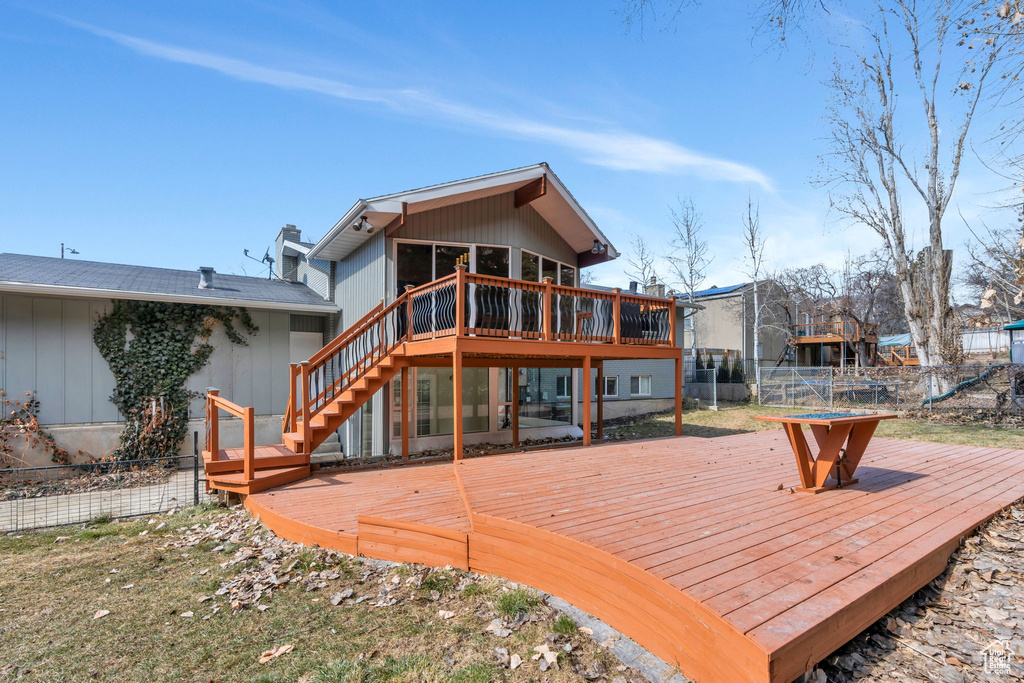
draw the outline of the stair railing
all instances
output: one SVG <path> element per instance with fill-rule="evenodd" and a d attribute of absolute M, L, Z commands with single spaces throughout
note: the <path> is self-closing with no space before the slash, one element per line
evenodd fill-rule
<path fill-rule="evenodd" d="M 243 448 L 243 476 L 248 481 L 254 480 L 255 474 L 254 407 L 241 407 L 225 399 L 219 395 L 219 390 L 215 388 L 208 388 L 206 404 L 206 450 L 211 461 L 218 461 L 220 456 L 219 433 L 219 419 L 221 410 L 242 419 Z"/>

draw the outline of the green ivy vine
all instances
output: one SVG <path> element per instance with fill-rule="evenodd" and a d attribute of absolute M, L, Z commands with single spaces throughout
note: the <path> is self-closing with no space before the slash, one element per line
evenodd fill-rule
<path fill-rule="evenodd" d="M 111 311 L 98 319 L 93 332 L 94 343 L 114 374 L 115 388 L 110 398 L 126 421 L 114 456 L 114 460 L 133 460 L 177 455 L 180 444 L 187 434 L 189 403 L 201 394 L 187 390 L 187 379 L 208 363 L 215 347 L 208 341 L 218 325 L 222 326 L 231 343 L 247 346 L 246 338 L 238 331 L 238 324 L 249 335 L 259 331 L 245 308 L 176 303 L 115 300 Z"/>

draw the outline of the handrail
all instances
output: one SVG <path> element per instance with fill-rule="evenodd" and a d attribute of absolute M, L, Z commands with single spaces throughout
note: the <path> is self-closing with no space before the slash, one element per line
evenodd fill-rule
<path fill-rule="evenodd" d="M 289 433 L 304 431 L 303 446 L 306 456 L 313 440 L 308 435 L 312 420 L 401 345 L 422 340 L 456 336 L 500 337 L 559 342 L 675 345 L 675 297 L 659 298 L 557 285 L 549 278 L 536 282 L 471 273 L 461 264 L 451 275 L 405 290 L 388 305 L 382 301 L 307 361 L 290 369 L 289 399 L 281 427 Z"/>
<path fill-rule="evenodd" d="M 215 388 L 207 388 L 206 414 L 207 434 L 206 449 L 210 454 L 211 461 L 219 461 L 219 412 L 222 410 L 243 420 L 243 473 L 246 481 L 254 480 L 255 469 L 254 408 L 240 406 L 225 399 L 219 395 L 219 390 Z"/>

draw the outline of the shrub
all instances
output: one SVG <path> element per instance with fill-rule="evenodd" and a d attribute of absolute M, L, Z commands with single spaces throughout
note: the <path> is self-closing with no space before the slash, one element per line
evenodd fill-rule
<path fill-rule="evenodd" d="M 716 378 L 717 383 L 721 384 L 730 382 L 730 375 L 729 362 L 727 357 L 724 356 L 718 367 Z"/>
<path fill-rule="evenodd" d="M 742 362 L 738 360 L 733 363 L 730 379 L 732 383 L 743 383 L 745 379 L 743 369 Z"/>

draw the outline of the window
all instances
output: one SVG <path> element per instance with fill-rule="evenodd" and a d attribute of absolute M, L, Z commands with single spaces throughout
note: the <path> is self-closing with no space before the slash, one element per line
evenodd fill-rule
<path fill-rule="evenodd" d="M 561 375 L 556 377 L 556 398 L 569 398 L 571 390 L 571 376 L 567 375 Z"/>
<path fill-rule="evenodd" d="M 527 281 L 538 282 L 545 277 L 550 277 L 555 285 L 576 286 L 576 268 L 522 249 L 521 254 L 521 264 L 520 279 Z"/>
<path fill-rule="evenodd" d="M 618 377 L 614 375 L 609 375 L 603 377 L 604 383 L 604 390 L 603 397 L 616 397 L 618 394 Z M 595 384 L 596 386 L 596 379 Z"/>
<path fill-rule="evenodd" d="M 510 274 L 509 266 L 510 254 L 509 247 L 476 246 L 476 257 L 475 272 L 481 274 L 507 278 Z"/>
<path fill-rule="evenodd" d="M 540 257 L 535 254 L 530 253 L 526 251 L 521 251 L 521 279 L 527 281 L 540 281 L 540 264 L 539 266 Z"/>
<path fill-rule="evenodd" d="M 637 396 L 647 396 L 651 395 L 651 375 L 632 375 L 630 381 L 630 394 Z"/>

